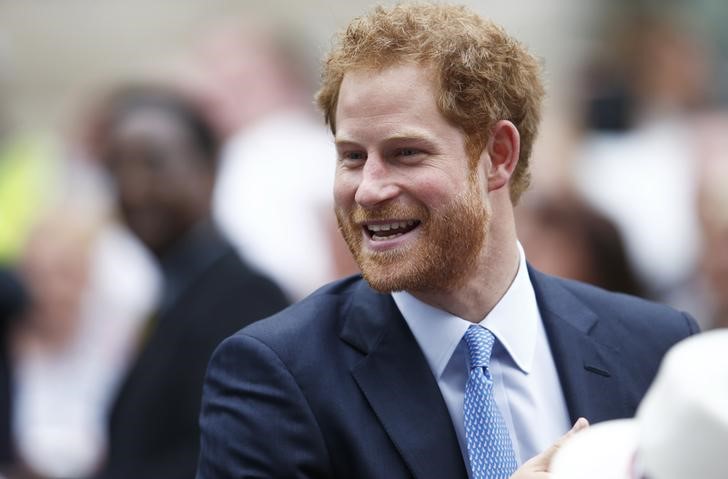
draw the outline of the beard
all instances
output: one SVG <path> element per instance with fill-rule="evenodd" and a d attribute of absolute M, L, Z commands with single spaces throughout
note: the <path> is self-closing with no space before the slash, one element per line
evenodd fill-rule
<path fill-rule="evenodd" d="M 365 210 L 357 205 L 349 212 L 337 206 L 336 213 L 339 228 L 364 277 L 373 288 L 384 293 L 403 290 L 421 292 L 454 290 L 461 286 L 475 268 L 486 241 L 489 222 L 489 214 L 478 192 L 478 186 L 471 180 L 469 187 L 442 208 L 430 211 L 423 206 L 409 206 L 389 204 L 380 208 Z M 365 233 L 360 225 L 364 222 L 388 219 L 402 219 L 419 218 L 420 224 L 415 232 L 418 236 L 401 246 L 385 251 L 373 251 L 363 247 Z"/>

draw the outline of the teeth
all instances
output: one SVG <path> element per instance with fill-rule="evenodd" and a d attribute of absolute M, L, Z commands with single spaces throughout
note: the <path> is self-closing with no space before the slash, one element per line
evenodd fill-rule
<path fill-rule="evenodd" d="M 386 236 L 378 236 L 371 238 L 375 241 L 382 241 L 392 239 L 403 235 L 403 233 L 394 233 L 394 234 Z"/>
<path fill-rule="evenodd" d="M 395 222 L 387 224 L 372 225 L 368 225 L 368 229 L 374 232 L 395 230 L 400 228 L 404 229 L 408 226 L 414 226 L 414 220 L 408 220 L 410 221 Z"/>
<path fill-rule="evenodd" d="M 405 233 L 399 231 L 413 226 L 416 224 L 416 220 L 406 220 L 408 221 L 403 221 L 380 224 L 367 225 L 367 229 L 372 233 L 372 239 L 376 241 L 383 241 L 392 239 L 402 235 Z"/>

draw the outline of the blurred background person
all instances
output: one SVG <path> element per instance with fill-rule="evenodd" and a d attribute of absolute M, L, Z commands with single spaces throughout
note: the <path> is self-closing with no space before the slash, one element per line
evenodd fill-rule
<path fill-rule="evenodd" d="M 300 299 L 324 283 L 357 270 L 337 230 L 332 208 L 332 192 L 335 152 L 332 137 L 313 108 L 312 96 L 315 86 L 311 72 L 316 67 L 315 59 L 309 57 L 305 40 L 270 22 L 255 18 L 241 19 L 212 26 L 193 50 L 187 73 L 182 78 L 186 85 L 201 101 L 225 140 L 213 203 L 214 216 L 242 256 L 275 279 L 292 299 Z"/>
<path fill-rule="evenodd" d="M 192 102 L 168 89 L 149 86 L 134 86 L 121 90 L 110 98 L 101 138 L 102 157 L 118 195 L 118 203 L 123 220 L 159 261 L 163 278 L 161 298 L 156 311 L 140 332 L 137 356 L 119 390 L 110 414 L 108 458 L 98 477 L 139 478 L 194 477 L 198 452 L 198 416 L 203 378 L 210 355 L 220 341 L 251 322 L 276 312 L 287 304 L 283 294 L 275 284 L 246 265 L 210 220 L 210 210 L 218 150 L 216 135 Z"/>
<path fill-rule="evenodd" d="M 25 289 L 25 308 L 16 311 L 3 324 L 2 352 L 7 361 L 7 371 L 9 375 L 9 402 L 0 402 L 3 414 L 9 417 L 9 444 L 3 443 L 0 467 L 12 477 L 85 477 L 97 468 L 105 446 L 104 418 L 113 386 L 119 379 L 128 355 L 126 339 L 144 305 L 137 300 L 154 291 L 153 285 L 133 274 L 121 278 L 116 264 L 109 264 L 109 247 L 115 254 L 124 252 L 125 243 L 116 241 L 102 230 L 101 216 L 82 215 L 71 205 L 50 209 L 32 228 L 15 269 Z M 128 279 L 144 292 L 135 298 L 125 294 L 131 289 L 123 286 Z M 134 255 L 127 255 L 125 267 L 133 266 Z M 115 269 L 116 276 L 110 276 L 109 271 Z"/>
<path fill-rule="evenodd" d="M 13 476 L 32 473 L 57 475 L 82 473 L 95 467 L 95 449 L 83 441 L 93 442 L 100 439 L 101 429 L 92 425 L 98 403 L 96 379 L 90 372 L 96 365 L 92 354 L 79 356 L 74 353 L 82 326 L 82 305 L 89 278 L 89 266 L 95 225 L 69 211 L 59 209 L 48 213 L 31 230 L 20 260 L 19 269 L 30 295 L 29 307 L 13 323 L 8 342 L 12 364 L 13 388 L 12 414 L 13 448 L 16 453 Z M 78 407 L 81 399 L 87 400 L 85 407 Z M 75 363 L 75 359 L 83 359 L 82 363 Z M 97 336 L 98 344 L 104 342 Z"/>
<path fill-rule="evenodd" d="M 702 137 L 697 140 L 703 147 L 701 175 L 698 184 L 698 216 L 701 227 L 700 231 L 702 244 L 697 280 L 702 288 L 704 310 L 707 325 L 716 328 L 728 328 L 728 114 L 723 114 L 706 120 L 701 129 Z M 701 305 L 694 302 L 693 307 L 697 309 Z"/>
<path fill-rule="evenodd" d="M 108 223 L 108 196 L 93 164 L 73 155 L 61 140 L 63 131 L 48 131 L 38 124 L 22 122 L 23 105 L 16 100 L 25 83 L 17 79 L 24 74 L 12 65 L 25 57 L 7 55 L 12 46 L 0 27 L 0 270 L 11 272 L 24 288 L 25 308 L 2 312 L 0 357 L 0 471 L 11 477 L 86 477 L 95 471 L 105 450 L 105 418 L 112 389 L 121 376 L 128 358 L 128 340 L 156 295 L 156 279 L 137 247 L 114 223 Z"/>
<path fill-rule="evenodd" d="M 588 80 L 588 102 L 584 105 L 586 134 L 577 148 L 573 172 L 575 187 L 590 203 L 614 222 L 623 234 L 628 255 L 650 298 L 665 301 L 686 285 L 698 261 L 700 236 L 696 212 L 696 197 L 698 161 L 692 137 L 694 118 L 716 98 L 714 57 L 706 42 L 684 14 L 674 8 L 650 5 L 648 1 L 633 4 L 622 3 L 612 8 L 603 27 L 605 41 L 595 55 Z"/>
<path fill-rule="evenodd" d="M 529 195 L 519 206 L 518 225 L 519 237 L 529 258 L 529 262 L 539 269 L 563 277 L 590 283 L 608 290 L 644 297 L 644 290 L 633 270 L 625 249 L 619 229 L 612 221 L 573 193 L 564 192 L 560 194 Z"/>
<path fill-rule="evenodd" d="M 622 239 L 626 262 L 623 272 L 631 269 L 639 295 L 692 311 L 703 328 L 712 327 L 712 303 L 726 294 L 706 294 L 704 272 L 708 263 L 715 269 L 720 256 L 714 249 L 708 254 L 700 203 L 705 155 L 725 159 L 727 145 L 714 145 L 712 153 L 706 153 L 705 116 L 713 116 L 725 107 L 728 41 L 714 20 L 728 9 L 708 0 L 687 8 L 680 2 L 657 2 L 645 1 L 616 1 L 604 7 L 594 22 L 589 55 L 574 69 L 576 81 L 570 101 L 559 105 L 572 115 L 565 129 L 554 124 L 547 115 L 540 141 L 534 148 L 534 174 L 538 191 L 528 192 L 517 214 L 527 219 L 519 222 L 519 232 L 534 239 L 536 256 L 529 259 L 543 262 L 542 269 L 561 276 L 582 277 L 584 264 L 576 260 L 582 249 L 578 242 L 566 241 L 553 233 L 558 221 L 551 215 L 551 225 L 544 224 L 545 215 L 558 197 L 559 208 L 575 209 L 567 201 L 583 205 L 612 224 Z M 609 262 L 606 255 L 597 268 L 607 274 Z M 724 189 L 728 188 L 724 179 L 716 179 Z M 579 228 L 590 229 L 581 218 Z M 602 244 L 615 235 L 605 234 Z"/>
<path fill-rule="evenodd" d="M 715 112 L 702 115 L 695 120 L 692 141 L 695 146 L 695 158 L 697 181 L 695 199 L 698 224 L 699 246 L 698 260 L 688 281 L 668 299 L 672 303 L 695 312 L 698 317 L 702 318 L 703 329 L 728 327 L 728 133 L 728 114 L 724 112 Z"/>

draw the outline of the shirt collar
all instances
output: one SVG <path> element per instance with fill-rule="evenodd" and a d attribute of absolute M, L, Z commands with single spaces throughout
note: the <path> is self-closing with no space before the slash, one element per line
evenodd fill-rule
<path fill-rule="evenodd" d="M 520 370 L 528 374 L 532 367 L 540 314 L 528 273 L 523 247 L 518 242 L 519 260 L 519 267 L 515 278 L 502 298 L 480 323 L 492 332 Z M 433 307 L 423 302 L 406 292 L 393 292 L 392 296 L 423 352 L 435 377 L 439 379 L 465 332 L 472 323 L 445 311 Z"/>

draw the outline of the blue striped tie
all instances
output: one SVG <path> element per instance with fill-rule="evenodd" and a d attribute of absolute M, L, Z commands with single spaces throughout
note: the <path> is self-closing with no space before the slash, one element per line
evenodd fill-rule
<path fill-rule="evenodd" d="M 517 468 L 517 464 L 508 430 L 494 399 L 492 377 L 488 367 L 495 338 L 489 330 L 476 325 L 471 325 L 465 334 L 464 338 L 469 352 L 470 362 L 470 374 L 465 388 L 464 413 L 466 440 L 472 475 L 470 479 L 504 479 L 513 474 Z"/>

